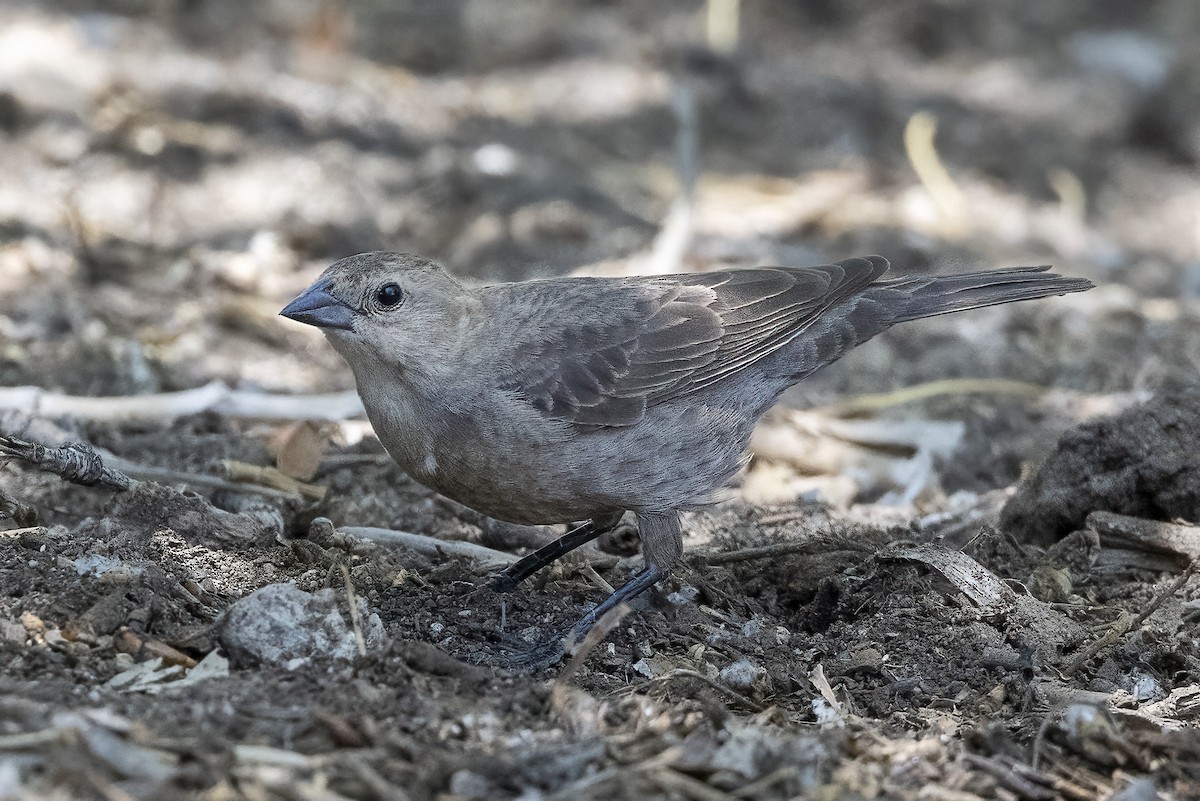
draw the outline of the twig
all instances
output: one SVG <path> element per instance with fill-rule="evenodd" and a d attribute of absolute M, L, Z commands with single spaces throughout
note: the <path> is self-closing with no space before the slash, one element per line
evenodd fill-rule
<path fill-rule="evenodd" d="M 1150 603 L 1137 615 L 1131 618 L 1120 617 L 1106 633 L 1094 641 L 1065 667 L 1064 672 L 1069 674 L 1077 672 L 1083 665 L 1098 654 L 1103 648 L 1114 643 L 1130 632 L 1135 631 L 1176 592 L 1183 587 L 1200 566 L 1200 560 L 1193 560 L 1184 572 L 1179 576 L 1166 588 L 1152 599 Z"/>
<path fill-rule="evenodd" d="M 169 666 L 178 665 L 188 669 L 195 667 L 198 663 L 194 658 L 159 640 L 143 638 L 125 626 L 121 626 L 113 636 L 113 647 L 115 651 L 125 653 L 140 661 L 145 661 L 157 658 L 162 660 L 163 664 Z"/>
<path fill-rule="evenodd" d="M 344 583 L 356 645 L 360 657 L 365 657 L 367 652 L 361 622 L 361 616 L 358 608 L 355 590 L 348 567 L 343 563 L 339 563 Z"/>
<path fill-rule="evenodd" d="M 632 609 L 627 604 L 621 603 L 607 612 L 597 620 L 585 635 L 582 641 L 577 643 L 573 641 L 573 631 L 571 640 L 566 643 L 566 652 L 573 654 L 567 665 L 557 679 L 556 684 L 565 685 L 584 663 L 590 653 L 629 613 Z"/>
<path fill-rule="evenodd" d="M 652 771 L 648 771 L 648 776 L 652 782 L 672 796 L 677 793 L 687 798 L 696 799 L 700 801 L 734 801 L 734 797 L 698 779 L 682 773 L 668 766 Z"/>
<path fill-rule="evenodd" d="M 785 512 L 774 513 L 760 517 L 757 522 L 761 525 L 777 525 L 792 522 L 803 519 L 813 514 L 808 510 L 799 509 Z"/>
<path fill-rule="evenodd" d="M 693 238 L 694 230 L 694 199 L 699 157 L 698 113 L 694 89 L 685 81 L 676 79 L 671 85 L 671 103 L 677 125 L 675 144 L 676 160 L 680 190 L 648 251 L 629 260 L 628 268 L 631 273 L 657 275 L 678 272 Z"/>
<path fill-rule="evenodd" d="M 719 692 L 731 698 L 746 708 L 756 713 L 764 712 L 765 708 L 748 697 L 729 687 L 697 671 L 683 668 L 677 668 L 662 676 L 653 678 L 647 681 L 644 686 L 661 683 L 665 683 L 682 678 L 696 679 L 708 685 Z"/>
<path fill-rule="evenodd" d="M 468 558 L 489 567 L 512 564 L 519 558 L 510 554 L 465 541 L 450 541 L 403 531 L 372 527 L 344 527 L 337 530 L 343 534 L 367 539 L 380 544 L 403 548 L 423 555 L 437 557 L 448 555 Z"/>
<path fill-rule="evenodd" d="M 585 563 L 579 570 L 581 574 L 601 590 L 607 594 L 611 595 L 616 589 L 597 573 L 592 563 Z"/>
<path fill-rule="evenodd" d="M 260 419 L 337 421 L 360 416 L 363 410 L 357 394 L 351 391 L 319 395 L 276 395 L 231 389 L 222 382 L 213 382 L 199 388 L 177 392 L 130 396 L 86 397 L 63 395 L 32 386 L 0 388 L 0 409 L 17 411 L 47 417 L 72 417 L 78 419 L 101 421 L 166 420 L 210 411 L 229 417 Z"/>
<path fill-rule="evenodd" d="M 968 764 L 980 769 L 994 777 L 1001 785 L 1025 798 L 1034 799 L 1038 801 L 1045 799 L 1053 799 L 1055 794 L 1052 790 L 1040 784 L 1036 784 L 1028 778 L 1018 775 L 1011 766 L 1002 763 L 979 755 L 967 753 L 964 757 Z"/>
<path fill-rule="evenodd" d="M 166 485 L 179 483 L 218 490 L 248 492 L 286 499 L 298 498 L 299 492 L 287 492 L 270 487 L 227 480 L 218 476 L 190 473 L 135 463 L 104 451 L 99 451 L 86 443 L 68 443 L 54 447 L 26 441 L 17 438 L 0 435 L 0 453 L 28 462 L 37 469 L 55 474 L 66 480 L 85 486 L 99 486 L 118 491 L 127 491 L 140 481 L 154 482 Z"/>
<path fill-rule="evenodd" d="M 562 533 L 558 526 L 514 524 L 492 518 L 444 496 L 434 495 L 434 502 L 462 521 L 478 528 L 481 532 L 480 543 L 488 547 L 500 546 L 506 549 L 529 548 L 535 550 L 558 538 Z"/>
<path fill-rule="evenodd" d="M 764 792 L 767 788 L 788 780 L 798 779 L 800 773 L 799 768 L 794 765 L 785 765 L 757 780 L 733 791 L 734 796 L 740 798 L 757 798 L 765 796 Z"/>
<path fill-rule="evenodd" d="M 131 488 L 135 482 L 129 476 L 105 466 L 104 462 L 92 447 L 85 443 L 70 443 L 54 448 L 12 437 L 0 435 L 0 453 L 28 462 L 40 470 L 53 473 L 69 481 L 86 486 L 101 486 L 120 491 L 125 491 Z"/>
<path fill-rule="evenodd" d="M 60 741 L 69 735 L 69 730 L 61 728 L 49 728 L 36 731 L 6 735 L 0 735 L 0 752 L 21 750 L 40 747 Z"/>
<path fill-rule="evenodd" d="M 824 552 L 831 549 L 860 552 L 869 552 L 874 550 L 873 546 L 867 542 L 840 541 L 835 543 L 825 538 L 816 538 L 795 542 L 786 542 L 763 546 L 750 547 L 731 551 L 692 554 L 688 559 L 695 563 L 710 566 L 722 565 L 758 559 L 774 558 L 782 556 L 820 551 Z"/>
<path fill-rule="evenodd" d="M 260 485 L 233 481 L 214 475 L 187 472 L 135 463 L 103 451 L 98 451 L 108 465 L 136 479 L 168 485 L 179 484 L 214 490 L 257 494 L 284 500 L 297 499 L 298 494 Z"/>
<path fill-rule="evenodd" d="M 292 495 L 298 495 L 310 500 L 321 501 L 327 493 L 326 487 L 300 481 L 283 473 L 275 467 L 255 465 L 233 460 L 224 460 L 221 464 L 227 478 L 236 483 L 262 485 Z"/>
<path fill-rule="evenodd" d="M 344 764 L 382 801 L 411 801 L 412 796 L 405 790 L 389 782 L 380 774 L 359 754 L 353 754 L 345 760 Z"/>

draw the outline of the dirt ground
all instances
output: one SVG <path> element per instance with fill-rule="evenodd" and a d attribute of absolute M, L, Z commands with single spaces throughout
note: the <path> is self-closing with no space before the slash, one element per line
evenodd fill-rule
<path fill-rule="evenodd" d="M 0 7 L 0 434 L 49 445 L 85 441 L 134 482 L 86 488 L 16 458 L 0 460 L 0 799 L 380 799 L 1118 799 L 1200 799 L 1200 578 L 1192 574 L 1200 544 L 1200 392 L 1200 12 L 1193 2 L 700 2 L 385 0 L 267 2 L 53 0 Z M 895 274 L 1045 263 L 1098 284 L 1092 292 L 899 326 L 792 390 L 755 436 L 753 461 L 726 504 L 686 516 L 685 564 L 572 661 L 541 659 L 579 616 L 637 568 L 636 530 L 626 526 L 506 596 L 485 586 L 499 563 L 557 533 L 494 524 L 433 496 L 392 464 L 355 411 L 350 373 L 317 333 L 275 315 L 335 257 L 384 247 L 437 257 L 468 281 L 818 262 L 875 252 L 891 258 Z"/>

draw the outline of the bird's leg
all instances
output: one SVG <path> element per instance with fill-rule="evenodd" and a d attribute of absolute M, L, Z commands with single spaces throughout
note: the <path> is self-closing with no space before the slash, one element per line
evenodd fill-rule
<path fill-rule="evenodd" d="M 572 629 L 568 642 L 570 648 L 577 647 L 597 621 L 615 607 L 634 598 L 665 577 L 682 554 L 682 532 L 680 519 L 677 512 L 661 513 L 638 513 L 638 521 L 645 568 L 580 619 Z"/>
<path fill-rule="evenodd" d="M 568 641 L 572 647 L 578 646 L 597 621 L 617 606 L 639 595 L 665 576 L 666 572 L 655 566 L 647 566 L 598 605 L 582 617 L 572 628 Z"/>
<path fill-rule="evenodd" d="M 562 556 L 612 530 L 619 525 L 623 513 L 615 513 L 611 516 L 591 519 L 574 528 L 559 538 L 512 564 L 491 579 L 490 583 L 493 589 L 503 592 L 512 592 L 519 582 L 550 564 Z"/>

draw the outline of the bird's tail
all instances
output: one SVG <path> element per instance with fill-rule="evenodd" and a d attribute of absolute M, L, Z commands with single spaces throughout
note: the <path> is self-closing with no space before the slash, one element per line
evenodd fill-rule
<path fill-rule="evenodd" d="M 895 314 L 894 323 L 990 306 L 1082 291 L 1092 288 L 1093 284 L 1086 279 L 1067 277 L 1047 272 L 1048 266 L 1016 267 L 993 271 L 941 276 L 916 276 L 877 282 L 867 291 L 885 293 Z"/>

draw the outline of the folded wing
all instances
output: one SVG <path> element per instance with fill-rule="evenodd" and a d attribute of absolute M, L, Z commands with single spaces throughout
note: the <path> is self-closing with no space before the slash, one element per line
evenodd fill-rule
<path fill-rule="evenodd" d="M 559 281 L 551 302 L 514 294 L 511 303 L 524 303 L 521 332 L 501 383 L 548 416 L 584 426 L 624 426 L 640 422 L 649 406 L 688 394 L 728 378 L 788 344 L 831 306 L 863 289 L 887 270 L 887 260 L 870 256 L 817 267 L 752 269 L 663 277 L 633 278 L 620 281 L 597 279 Z"/>

